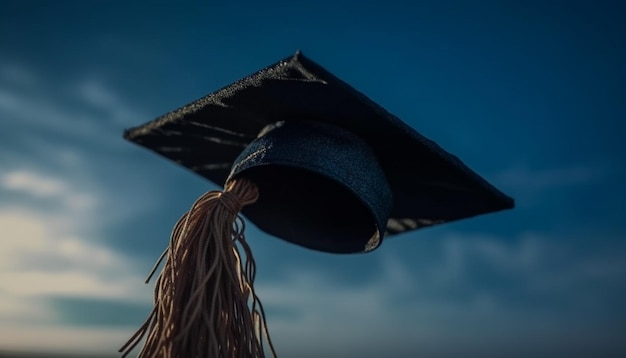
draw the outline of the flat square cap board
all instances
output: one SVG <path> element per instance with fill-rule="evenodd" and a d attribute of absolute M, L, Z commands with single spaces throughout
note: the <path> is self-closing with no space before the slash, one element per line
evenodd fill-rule
<path fill-rule="evenodd" d="M 349 133 L 357 137 L 370 148 L 385 177 L 391 197 L 385 224 L 384 236 L 389 236 L 429 226 L 514 207 L 514 201 L 471 170 L 458 159 L 316 63 L 298 53 L 143 125 L 125 131 L 125 138 L 170 159 L 220 186 L 236 171 L 236 163 L 264 129 L 277 123 L 311 123 Z M 280 215 L 256 212 L 253 205 L 242 212 L 260 228 L 281 238 L 281 226 L 289 221 L 284 210 Z M 312 151 L 316 157 L 333 158 L 333 148 L 325 149 L 316 147 Z M 305 246 L 325 251 L 344 252 L 355 251 L 345 248 Z M 314 216 L 325 208 L 311 208 L 306 215 Z M 367 177 L 369 172 L 351 172 L 348 176 Z M 297 186 L 298 190 L 307 191 L 306 185 Z M 335 214 L 349 216 L 350 212 Z M 283 174 L 276 172 L 274 179 Z"/>

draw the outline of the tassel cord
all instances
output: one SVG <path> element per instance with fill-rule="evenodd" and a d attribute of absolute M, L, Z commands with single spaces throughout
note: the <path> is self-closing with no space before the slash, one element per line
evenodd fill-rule
<path fill-rule="evenodd" d="M 265 358 L 263 341 L 267 339 L 272 355 L 276 356 L 267 328 L 265 313 L 253 286 L 257 267 L 244 236 L 245 222 L 238 214 L 243 206 L 257 202 L 258 190 L 252 182 L 244 179 L 227 182 L 224 192 L 212 191 L 204 194 L 192 205 L 191 209 L 178 220 L 172 232 L 168 249 L 162 254 L 146 280 L 151 278 L 161 262 L 165 260 L 162 271 L 156 280 L 154 294 L 155 306 L 146 321 L 120 350 L 125 358 L 146 336 L 146 341 L 138 357 L 143 358 L 203 358 L 207 357 L 240 358 Z M 239 254 L 239 247 L 244 252 L 244 258 Z"/>

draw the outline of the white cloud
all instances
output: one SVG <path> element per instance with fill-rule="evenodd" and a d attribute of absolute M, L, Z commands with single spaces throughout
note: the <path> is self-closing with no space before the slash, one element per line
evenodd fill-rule
<path fill-rule="evenodd" d="M 44 301 L 40 299 L 31 297 L 29 298 L 22 297 L 18 300 L 12 295 L 0 290 L 0 312 L 1 322 L 14 324 L 17 323 L 40 324 L 43 322 L 53 322 L 59 318 L 57 314 L 48 307 Z"/>
<path fill-rule="evenodd" d="M 141 284 L 143 277 L 137 274 L 132 262 L 126 257 L 86 237 L 80 239 L 71 235 L 77 224 L 54 215 L 38 213 L 28 210 L 5 206 L 0 209 L 0 226 L 2 230 L 0 241 L 0 349 L 56 351 L 98 352 L 112 351 L 130 336 L 131 331 L 68 327 L 60 324 L 64 319 L 49 303 L 48 299 L 56 297 L 72 297 L 102 299 L 150 304 L 151 298 L 151 288 Z"/>
<path fill-rule="evenodd" d="M 149 302 L 149 291 L 141 285 L 142 277 L 133 273 L 135 268 L 129 259 L 98 243 L 70 236 L 72 229 L 58 223 L 54 217 L 25 211 L 25 210 L 6 209 L 0 210 L 0 225 L 3 229 L 2 238 L 0 242 L 0 279 L 3 297 L 5 301 L 12 297 L 16 302 L 26 298 L 39 298 L 48 296 L 67 296 L 117 299 L 121 300 Z"/>
<path fill-rule="evenodd" d="M 146 201 L 130 201 L 127 194 L 152 190 L 138 170 L 130 168 L 121 185 L 112 173 L 110 182 L 98 176 L 94 168 L 110 167 L 120 158 L 100 158 L 101 152 L 115 156 L 109 151 L 123 143 L 120 138 L 122 125 L 144 118 L 96 81 L 84 86 L 79 84 L 61 87 L 54 93 L 47 93 L 47 82 L 26 68 L 12 69 L 0 63 L 0 126 L 8 139 L 20 139 L 2 149 L 0 161 L 0 237 L 0 349 L 32 349 L 69 351 L 74 348 L 86 351 L 115 351 L 137 327 L 115 330 L 67 327 L 60 323 L 64 320 L 51 304 L 51 298 L 82 298 L 144 304 L 152 302 L 152 287 L 144 284 L 144 267 L 139 268 L 132 258 L 112 248 L 102 241 L 100 228 L 122 219 L 131 221 L 136 213 L 155 204 L 156 198 L 146 195 Z M 86 139 L 93 142 L 93 150 L 82 142 Z"/>
<path fill-rule="evenodd" d="M 0 113 L 4 125 L 11 124 L 5 131 L 21 131 L 20 136 L 25 138 L 32 137 L 33 133 L 43 133 L 50 136 L 71 136 L 77 139 L 86 139 L 101 146 L 117 148 L 122 143 L 119 139 L 123 129 L 140 121 L 149 119 L 148 115 L 131 106 L 117 96 L 114 91 L 108 89 L 100 82 L 92 80 L 85 80 L 62 86 L 57 84 L 51 85 L 43 78 L 39 78 L 30 70 L 0 63 Z M 28 86 L 27 92 L 13 84 Z"/>
<path fill-rule="evenodd" d="M 476 279 L 470 272 L 476 260 L 487 264 L 490 270 L 509 277 L 523 294 L 542 292 L 532 285 L 545 275 L 557 278 L 565 274 L 563 290 L 585 278 L 575 273 L 586 272 L 594 279 L 620 279 L 625 271 L 618 261 L 601 269 L 587 269 L 596 262 L 572 256 L 560 266 L 552 269 L 545 266 L 564 249 L 559 245 L 544 244 L 546 238 L 535 234 L 524 234 L 512 242 L 496 237 L 447 234 L 439 240 L 425 267 L 416 268 L 390 251 L 372 262 L 378 273 L 359 284 L 348 284 L 318 270 L 293 267 L 278 281 L 257 283 L 257 291 L 267 309 L 273 313 L 269 318 L 270 332 L 281 356 L 316 357 L 336 357 L 345 356 L 376 357 L 391 353 L 407 356 L 452 357 L 463 353 L 480 356 L 488 345 L 492 356 L 527 356 L 547 347 L 562 349 L 563 342 L 569 344 L 567 352 L 575 352 L 582 333 L 568 326 L 567 318 L 555 319 L 542 313 L 517 308 L 498 293 L 497 287 L 464 291 L 465 299 L 436 295 L 442 289 L 460 290 L 472 285 Z M 56 233 L 54 220 L 26 212 L 0 211 L 0 224 L 14 239 L 0 248 L 0 261 L 10 265 L 16 272 L 3 271 L 0 281 L 4 288 L 0 304 L 26 312 L 22 300 L 53 295 L 121 299 L 133 302 L 147 302 L 151 295 L 148 288 L 138 284 L 142 278 L 128 273 L 133 271 L 131 263 L 121 255 L 105 247 Z M 128 338 L 135 327 L 118 331 L 103 329 L 77 329 L 64 326 L 49 326 L 55 319 L 53 311 L 41 309 L 39 320 L 49 325 L 21 323 L 9 334 L 7 324 L 0 324 L 0 346 L 25 348 L 54 350 L 73 349 L 97 352 L 115 349 Z M 34 253 L 65 262 L 63 270 L 27 270 L 9 257 L 28 258 Z M 609 343 L 608 338 L 586 336 L 592 344 Z M 536 332 L 546 332 L 547 326 L 550 330 L 549 339 Z"/>
<path fill-rule="evenodd" d="M 60 195 L 65 189 L 60 181 L 36 175 L 35 173 L 24 171 L 14 171 L 3 175 L 0 178 L 0 182 L 5 189 L 10 190 L 14 190 L 26 192 L 36 196 L 47 197 Z"/>
<path fill-rule="evenodd" d="M 20 100 L 18 96 L 12 93 L 7 90 L 0 89 L 0 108 L 5 112 L 15 112 L 19 110 L 20 106 Z"/>
<path fill-rule="evenodd" d="M 578 237 L 563 238 L 555 234 L 551 235 L 529 232 L 512 237 L 505 237 L 448 233 L 432 239 L 441 241 L 442 255 L 431 267 L 416 275 L 435 287 L 448 287 L 456 285 L 465 285 L 476 288 L 484 278 L 481 274 L 496 275 L 515 283 L 517 294 L 525 296 L 542 295 L 569 295 L 571 291 L 593 282 L 610 287 L 611 283 L 626 279 L 626 254 L 623 244 L 617 245 L 613 242 L 623 242 L 614 238 L 604 237 L 602 242 L 597 242 L 594 250 L 580 248 Z M 484 271 L 477 273 L 472 271 L 480 265 Z M 488 287 L 494 292 L 498 292 L 499 286 Z M 571 297 L 568 302 L 576 304 L 576 297 Z M 507 289 L 503 289 L 502 293 L 511 293 Z"/>
<path fill-rule="evenodd" d="M 125 168 L 123 185 L 111 189 L 105 186 L 120 184 L 116 176 L 101 168 L 110 168 L 113 172 L 116 165 L 123 165 L 126 157 L 120 154 L 133 149 L 121 139 L 122 129 L 146 116 L 141 114 L 101 82 L 91 79 L 71 81 L 62 86 L 50 85 L 48 78 L 38 76 L 30 69 L 0 62 L 0 118 L 4 118 L 0 125 L 3 133 L 10 140 L 0 154 L 0 189 L 58 203 L 76 212 L 102 208 L 98 221 L 102 223 L 122 217 L 129 218 L 137 212 L 153 205 L 156 200 L 153 196 L 145 195 L 145 200 L 128 202 L 128 192 L 136 193 L 151 192 L 150 185 L 135 166 Z M 25 79 L 30 78 L 30 91 L 17 91 L 10 78 L 17 77 Z M 92 220 L 95 214 L 82 215 L 83 219 Z M 104 178 L 95 177 L 104 172 L 109 175 Z"/>
<path fill-rule="evenodd" d="M 6 122 L 10 124 L 15 128 L 44 131 L 53 135 L 70 133 L 79 136 L 89 136 L 92 140 L 96 141 L 105 133 L 112 132 L 112 128 L 106 128 L 102 122 L 85 113 L 77 113 L 60 108 L 54 103 L 47 99 L 44 94 L 27 97 L 19 95 L 6 88 L 0 87 L 0 113 Z"/>
<path fill-rule="evenodd" d="M 17 193 L 32 198 L 31 204 L 16 205 L 9 202 L 0 203 L 0 225 L 2 229 L 0 244 L 0 321 L 21 324 L 29 323 L 34 327 L 61 319 L 52 307 L 46 305 L 46 299 L 57 297 L 72 297 L 114 300 L 148 304 L 151 300 L 151 287 L 142 284 L 143 275 L 137 273 L 137 268 L 131 258 L 113 250 L 94 237 L 98 233 L 97 217 L 102 201 L 95 190 L 87 193 L 86 188 L 93 185 L 83 182 L 78 178 L 62 178 L 30 170 L 7 170 L 0 178 L 0 191 Z M 43 201 L 47 202 L 46 206 L 37 205 Z"/>
<path fill-rule="evenodd" d="M 349 356 L 372 357 L 389 355 L 442 357 L 467 356 L 550 356 L 547 352 L 559 350 L 570 356 L 577 354 L 584 343 L 598 346 L 615 343 L 609 335 L 593 335 L 570 324 L 571 320 L 584 321 L 589 313 L 602 308 L 603 292 L 588 292 L 585 297 L 571 297 L 573 287 L 587 284 L 588 280 L 604 282 L 609 289 L 626 277 L 626 256 L 620 255 L 609 264 L 598 266 L 596 259 L 578 255 L 566 245 L 550 243 L 549 237 L 527 233 L 514 240 L 476 235 L 447 234 L 434 240 L 439 240 L 438 249 L 432 250 L 427 265 L 418 268 L 392 254 L 380 256 L 380 260 L 372 262 L 378 269 L 378 274 L 360 284 L 347 284 L 336 279 L 334 275 L 300 268 L 287 269 L 283 281 L 257 284 L 258 294 L 267 310 L 284 312 L 269 316 L 270 332 L 280 353 L 287 356 L 310 357 L 320 356 L 331 357 Z M 539 298 L 550 301 L 566 299 L 571 308 L 559 313 L 542 306 L 528 308 L 523 304 Z M 498 277 L 509 282 L 511 287 L 501 287 L 497 284 L 486 284 L 485 277 Z M 589 322 L 600 331 L 609 332 L 613 329 L 600 320 Z M 544 290 L 545 278 L 552 290 Z M 484 265 L 480 272 L 475 271 L 477 265 Z M 595 296 L 596 300 L 589 300 L 589 295 Z"/>
<path fill-rule="evenodd" d="M 96 237 L 98 230 L 98 213 L 102 211 L 102 203 L 112 204 L 98 196 L 99 190 L 81 190 L 93 185 L 78 178 L 63 178 L 28 170 L 12 170 L 0 176 L 0 190 L 25 195 L 33 199 L 31 204 L 0 203 L 0 319 L 0 349 L 35 349 L 68 351 L 75 349 L 93 352 L 116 349 L 130 336 L 131 330 L 126 333 L 103 329 L 81 329 L 59 325 L 65 318 L 49 303 L 52 298 L 80 298 L 144 304 L 149 305 L 152 300 L 152 287 L 143 284 L 144 275 L 130 257 L 113 250 Z M 44 207 L 37 205 L 43 201 L 49 204 Z"/>
<path fill-rule="evenodd" d="M 602 178 L 607 174 L 605 169 L 594 166 L 579 165 L 567 167 L 540 169 L 531 169 L 525 166 L 516 166 L 508 169 L 494 176 L 494 183 L 505 188 L 520 190 L 529 190 L 533 191 L 549 189 L 557 187 L 573 186 L 587 183 Z"/>
<path fill-rule="evenodd" d="M 71 327 L 60 325 L 4 324 L 0 323 L 0 346 L 4 350 L 9 350 L 38 352 L 82 355 L 87 356 L 94 353 L 103 354 L 113 357 L 120 356 L 115 352 L 128 338 L 134 332 L 133 328 L 123 329 L 117 328 L 113 329 L 85 327 Z"/>
<path fill-rule="evenodd" d="M 77 96 L 87 104 L 99 110 L 103 110 L 106 114 L 107 119 L 111 120 L 118 124 L 129 126 L 137 123 L 138 120 L 145 120 L 149 118 L 146 115 L 132 108 L 125 103 L 112 91 L 106 88 L 102 82 L 92 79 L 90 79 L 78 84 L 76 90 Z"/>
<path fill-rule="evenodd" d="M 28 170 L 14 170 L 0 175 L 0 188 L 9 191 L 14 191 L 41 198 L 47 198 L 58 199 L 67 207 L 72 209 L 81 210 L 92 208 L 96 205 L 96 199 L 91 195 L 84 192 L 80 192 L 65 182 L 54 177 L 43 175 L 34 171 Z"/>
<path fill-rule="evenodd" d="M 112 108 L 118 106 L 120 101 L 109 91 L 104 88 L 103 85 L 95 81 L 86 81 L 78 86 L 78 95 L 82 98 L 88 103 L 93 106 L 101 108 Z"/>
<path fill-rule="evenodd" d="M 22 66 L 15 63 L 2 63 L 0 66 L 0 79 L 4 82 L 10 83 L 21 87 L 30 88 L 37 87 L 39 83 L 37 77 L 29 70 Z"/>
<path fill-rule="evenodd" d="M 39 270 L 32 272 L 25 271 L 17 272 L 9 272 L 0 274 L 3 284 L 5 294 L 21 298 L 42 296 L 51 297 L 65 297 L 111 299 L 130 302 L 137 301 L 146 303 L 150 302 L 149 292 L 143 292 L 139 289 L 141 284 L 140 277 L 134 276 L 135 280 L 123 278 L 108 279 L 103 277 L 102 273 L 96 272 L 81 272 L 76 266 L 71 269 L 47 272 Z"/>
<path fill-rule="evenodd" d="M 445 302 L 424 301 L 419 275 L 413 275 L 407 264 L 391 256 L 385 256 L 377 264 L 381 271 L 368 283 L 359 285 L 346 285 L 320 273 L 291 270 L 280 284 L 258 284 L 257 291 L 267 309 L 285 311 L 283 315 L 269 316 L 270 333 L 279 353 L 286 356 L 310 357 L 321 356 L 330 357 L 351 356 L 374 357 L 404 351 L 410 356 L 427 351 L 440 343 L 442 322 L 436 322 L 436 317 L 448 319 L 459 313 L 467 317 L 470 311 L 477 311 L 479 307 L 451 305 Z M 399 297 L 404 297 L 404 301 L 398 301 Z"/>
<path fill-rule="evenodd" d="M 468 259 L 472 258 L 489 265 L 501 272 L 512 273 L 532 273 L 541 266 L 546 258 L 546 252 L 554 250 L 549 243 L 549 239 L 533 233 L 524 233 L 519 235 L 513 240 L 509 238 L 490 237 L 482 235 L 448 234 L 442 238 L 445 249 L 445 261 L 449 271 L 462 272 L 471 264 Z"/>

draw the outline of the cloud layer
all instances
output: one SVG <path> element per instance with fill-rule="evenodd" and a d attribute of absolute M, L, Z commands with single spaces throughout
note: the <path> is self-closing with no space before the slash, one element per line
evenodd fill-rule
<path fill-rule="evenodd" d="M 416 9 L 345 5 L 356 17 L 351 30 L 346 26 L 343 8 L 293 18 L 295 7 L 273 8 L 264 3 L 246 5 L 250 11 L 242 13 L 240 4 L 210 8 L 185 6 L 183 13 L 170 7 L 60 4 L 47 8 L 7 3 L 0 15 L 0 54 L 0 309 L 0 348 L 66 352 L 114 352 L 135 330 L 150 307 L 151 287 L 142 285 L 144 275 L 164 245 L 173 222 L 206 187 L 205 182 L 120 139 L 122 130 L 217 88 L 302 45 L 324 64 L 435 140 L 474 163 L 470 167 L 494 174 L 487 177 L 518 201 L 517 210 L 421 230 L 413 235 L 386 240 L 378 251 L 362 256 L 338 257 L 305 251 L 249 230 L 259 273 L 257 290 L 268 312 L 270 331 L 281 357 L 552 357 L 625 356 L 626 250 L 623 211 L 623 104 L 619 68 L 625 62 L 618 16 L 606 16 L 603 6 L 559 5 L 438 7 L 420 3 Z M 297 19 L 298 31 L 287 31 L 280 18 Z"/>

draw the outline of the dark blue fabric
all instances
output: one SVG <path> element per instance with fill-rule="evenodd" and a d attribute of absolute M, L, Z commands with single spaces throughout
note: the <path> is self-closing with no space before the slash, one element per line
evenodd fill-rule
<path fill-rule="evenodd" d="M 235 161 L 229 178 L 245 176 L 247 171 L 262 166 L 279 166 L 302 170 L 301 175 L 290 180 L 298 182 L 285 182 L 281 187 L 273 189 L 260 188 L 261 195 L 276 196 L 274 190 L 281 190 L 283 186 L 298 185 L 307 176 L 316 173 L 340 184 L 354 196 L 354 206 L 365 205 L 375 225 L 368 225 L 364 222 L 356 222 L 351 225 L 372 227 L 378 231 L 378 237 L 382 238 L 386 230 L 387 223 L 392 206 L 392 194 L 384 173 L 377 162 L 376 157 L 367 143 L 349 131 L 322 122 L 291 122 L 287 121 L 270 125 L 263 130 L 261 136 L 250 143 Z M 302 222 L 292 237 L 281 237 L 286 240 L 317 250 L 336 251 L 331 244 L 336 241 L 350 242 L 355 246 L 345 245 L 341 251 L 362 252 L 374 232 L 367 232 L 361 237 L 338 237 L 333 232 L 332 228 L 325 233 L 326 240 L 320 240 L 320 222 L 306 228 Z M 328 211 L 330 206 L 337 205 L 335 194 L 323 186 L 321 181 L 318 185 L 314 182 L 302 190 L 317 190 L 313 187 L 322 187 L 317 196 L 328 196 L 326 205 L 313 206 L 302 199 L 301 195 L 286 199 L 294 201 L 293 210 L 300 210 L 297 203 L 308 206 L 309 216 L 318 217 Z M 281 226 L 292 219 L 287 217 L 264 225 L 264 230 L 277 236 Z M 274 213 L 278 200 L 269 200 L 261 210 Z M 318 239 L 309 243 L 303 241 L 302 232 L 306 232 Z M 339 220 L 346 220 L 351 214 L 338 213 Z M 247 211 L 247 216 L 254 221 L 255 217 L 254 211 Z M 281 180 L 275 175 L 268 174 L 273 177 L 272 182 L 276 183 Z M 355 228 L 352 232 L 355 236 L 362 231 Z M 330 240 L 331 246 L 322 244 Z M 271 168 L 266 169 L 271 173 Z"/>

